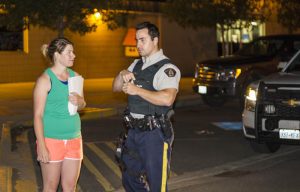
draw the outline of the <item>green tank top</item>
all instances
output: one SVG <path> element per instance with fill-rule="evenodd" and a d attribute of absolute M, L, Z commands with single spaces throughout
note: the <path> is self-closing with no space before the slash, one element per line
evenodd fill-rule
<path fill-rule="evenodd" d="M 51 88 L 48 94 L 46 101 L 43 118 L 44 132 L 44 136 L 48 138 L 63 139 L 71 139 L 81 137 L 81 123 L 80 118 L 78 112 L 74 115 L 70 116 L 68 109 L 68 84 L 61 81 L 55 75 L 49 67 L 45 72 L 49 75 L 51 82 Z M 69 73 L 70 77 L 75 76 L 74 70 L 67 69 Z"/>

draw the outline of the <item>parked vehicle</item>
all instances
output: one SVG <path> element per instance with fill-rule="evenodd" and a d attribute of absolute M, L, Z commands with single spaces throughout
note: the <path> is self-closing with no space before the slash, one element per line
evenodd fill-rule
<path fill-rule="evenodd" d="M 251 82 L 258 80 L 270 74 L 278 71 L 278 63 L 288 61 L 296 51 L 300 49 L 300 35 L 273 35 L 271 36 L 266 36 L 258 38 L 246 45 L 233 55 L 210 60 L 202 61 L 196 64 L 194 81 L 193 82 L 193 87 L 194 91 L 200 94 L 204 102 L 205 103 L 211 106 L 222 106 L 228 98 L 239 98 L 242 106 L 243 105 L 246 88 Z"/>
<path fill-rule="evenodd" d="M 251 83 L 247 88 L 244 108 L 243 113 L 243 131 L 244 135 L 249 141 L 254 150 L 260 152 L 274 152 L 278 150 L 281 144 L 295 144 L 300 145 L 300 51 L 298 51 L 292 59 L 287 64 L 282 71 L 271 75 L 258 81 Z"/>

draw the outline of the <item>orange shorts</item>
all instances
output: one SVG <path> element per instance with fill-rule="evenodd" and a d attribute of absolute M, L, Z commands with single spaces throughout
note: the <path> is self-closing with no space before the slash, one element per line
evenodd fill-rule
<path fill-rule="evenodd" d="M 50 159 L 49 163 L 50 162 L 59 162 L 65 160 L 63 159 L 79 160 L 83 159 L 83 156 L 82 137 L 68 140 L 62 140 L 50 138 L 45 138 L 45 143 L 49 153 Z"/>

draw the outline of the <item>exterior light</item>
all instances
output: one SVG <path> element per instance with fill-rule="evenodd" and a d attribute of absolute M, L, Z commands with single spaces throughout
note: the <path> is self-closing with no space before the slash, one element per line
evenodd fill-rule
<path fill-rule="evenodd" d="M 246 110 L 254 112 L 255 110 L 256 104 L 257 90 L 250 87 L 248 89 L 247 87 L 245 102 L 245 108 Z"/>
<path fill-rule="evenodd" d="M 246 99 L 254 101 L 256 101 L 257 94 L 256 90 L 254 90 L 250 88 L 249 88 L 246 95 Z"/>
<path fill-rule="evenodd" d="M 100 26 L 102 23 L 102 18 L 101 20 L 102 15 L 100 10 L 99 12 L 98 9 L 93 9 L 93 12 L 86 17 L 87 20 L 90 25 L 95 25 Z"/>
<path fill-rule="evenodd" d="M 4 10 L 5 9 L 0 8 L 0 14 L 6 14 L 8 12 Z"/>
<path fill-rule="evenodd" d="M 251 22 L 251 25 L 256 26 L 258 25 L 257 22 Z"/>
<path fill-rule="evenodd" d="M 241 69 L 239 67 L 237 70 L 236 68 L 235 78 L 238 78 L 241 73 Z"/>
<path fill-rule="evenodd" d="M 100 11 L 99 13 L 98 11 L 94 13 L 94 16 L 96 20 L 100 19 L 101 16 Z"/>

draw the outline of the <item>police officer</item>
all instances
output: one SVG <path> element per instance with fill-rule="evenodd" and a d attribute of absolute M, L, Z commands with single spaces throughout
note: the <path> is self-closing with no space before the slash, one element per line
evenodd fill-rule
<path fill-rule="evenodd" d="M 136 33 L 137 49 L 141 58 L 134 61 L 127 70 L 122 70 L 115 78 L 113 82 L 113 91 L 123 92 L 128 95 L 128 108 L 131 118 L 132 116 L 131 125 L 127 137 L 122 155 L 122 159 L 125 166 L 122 175 L 122 180 L 125 190 L 134 192 L 139 191 L 149 191 L 154 192 L 163 191 L 167 191 L 167 180 L 171 149 L 171 144 L 173 137 L 172 125 L 169 120 L 165 115 L 171 110 L 178 91 L 180 76 L 180 71 L 163 53 L 162 49 L 158 49 L 159 35 L 159 30 L 155 25 L 149 22 L 144 22 L 136 25 Z"/>

